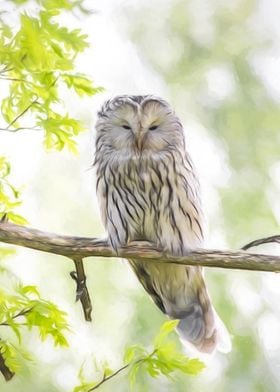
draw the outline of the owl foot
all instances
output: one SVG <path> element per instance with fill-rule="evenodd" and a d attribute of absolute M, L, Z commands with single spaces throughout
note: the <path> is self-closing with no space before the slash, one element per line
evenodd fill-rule
<path fill-rule="evenodd" d="M 141 248 L 145 248 L 146 247 L 151 249 L 152 248 L 157 248 L 156 244 L 150 241 L 146 240 L 132 240 L 134 241 L 129 241 L 127 245 L 131 247 Z"/>

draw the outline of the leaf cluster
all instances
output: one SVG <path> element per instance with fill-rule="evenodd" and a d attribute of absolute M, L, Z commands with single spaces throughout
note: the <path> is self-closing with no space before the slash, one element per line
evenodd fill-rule
<path fill-rule="evenodd" d="M 43 342 L 48 336 L 52 339 L 55 346 L 67 347 L 68 343 L 65 334 L 69 328 L 66 319 L 66 314 L 62 311 L 54 304 L 41 298 L 36 286 L 26 286 L 18 285 L 14 293 L 10 293 L 2 289 L 0 291 L 0 353 L 4 360 L 6 365 L 12 372 L 17 373 L 24 367 L 23 362 L 26 360 L 31 360 L 31 356 L 21 346 L 23 329 L 30 330 L 34 328 L 38 330 L 40 338 Z M 12 331 L 17 341 L 10 336 L 9 331 Z M 9 336 L 4 339 L 3 336 Z"/>
<path fill-rule="evenodd" d="M 96 87 L 86 75 L 74 71 L 76 57 L 88 47 L 87 36 L 78 29 L 70 29 L 60 24 L 57 20 L 63 11 L 71 11 L 74 7 L 81 5 L 81 1 L 65 1 L 42 0 L 38 2 L 40 6 L 36 16 L 28 7 L 19 14 L 20 27 L 16 29 L 10 26 L 8 22 L 0 18 L 0 82 L 9 84 L 9 95 L 1 101 L 1 111 L 7 127 L 1 129 L 15 131 L 29 128 L 37 130 L 44 130 L 45 137 L 44 142 L 46 147 L 60 150 L 66 147 L 72 151 L 76 152 L 76 143 L 74 139 L 84 128 L 82 123 L 68 114 L 63 107 L 61 97 L 61 86 L 65 85 L 68 89 L 72 89 L 80 96 L 91 96 L 102 90 Z M 28 126 L 23 120 L 28 113 L 32 124 Z M 20 1 L 21 4 L 29 3 L 26 1 Z"/>
<path fill-rule="evenodd" d="M 4 0 L 5 4 L 15 10 L 12 14 L 0 12 L 0 89 L 2 96 L 6 90 L 8 94 L 2 99 L 0 109 L 2 115 L 0 133 L 4 131 L 16 132 L 24 129 L 43 130 L 45 147 L 60 150 L 66 147 L 72 152 L 76 151 L 76 137 L 85 127 L 79 120 L 68 114 L 63 105 L 61 94 L 62 88 L 71 90 L 79 96 L 91 96 L 100 91 L 87 76 L 75 71 L 75 59 L 88 47 L 87 36 L 78 29 L 71 29 L 61 24 L 62 16 L 77 9 L 83 13 L 87 13 L 82 0 L 39 0 L 35 1 L 23 0 Z M 0 348 L 0 365 L 4 363 L 13 374 L 23 368 L 24 360 L 30 359 L 30 355 L 25 352 L 21 345 L 23 329 L 37 329 L 42 341 L 50 337 L 57 346 L 67 347 L 65 333 L 68 328 L 65 316 L 53 303 L 43 300 L 34 286 L 20 286 L 12 294 L 2 288 L 0 292 Z M 0 219 L 5 219 L 18 224 L 25 224 L 26 220 L 15 211 L 21 203 L 20 192 L 10 181 L 11 166 L 6 157 L 0 156 Z M 13 252 L 6 247 L 0 249 L 1 259 Z M 6 269 L 1 266 L 1 273 Z M 1 367 L 0 371 L 5 375 Z"/>
<path fill-rule="evenodd" d="M 154 378 L 164 376 L 173 380 L 174 373 L 178 371 L 188 375 L 198 375 L 204 369 L 205 365 L 198 358 L 190 358 L 183 354 L 178 348 L 176 341 L 172 340 L 170 336 L 178 324 L 178 320 L 169 320 L 162 325 L 158 334 L 154 339 L 152 350 L 148 350 L 141 345 L 133 345 L 128 347 L 125 351 L 123 359 L 124 363 L 122 367 L 115 371 L 109 368 L 107 364 L 104 364 L 103 369 L 100 371 L 103 375 L 101 380 L 92 382 L 86 381 L 82 369 L 79 374 L 80 385 L 74 388 L 73 392 L 89 392 L 97 389 L 103 384 L 124 370 L 129 369 L 129 376 L 131 388 L 135 385 L 138 374 L 147 374 Z"/>
<path fill-rule="evenodd" d="M 10 164 L 6 158 L 0 155 L 0 219 L 5 216 L 8 220 L 17 224 L 22 224 L 22 225 L 26 224 L 26 220 L 20 215 L 14 212 L 14 211 L 21 203 L 19 190 L 14 187 L 9 180 L 9 176 L 11 168 Z"/>
<path fill-rule="evenodd" d="M 178 320 L 171 320 L 165 322 L 160 329 L 159 334 L 155 337 L 152 352 L 148 353 L 146 349 L 138 345 L 134 345 L 128 348 L 125 353 L 124 358 L 125 363 L 130 363 L 130 368 L 129 375 L 131 384 L 135 385 L 136 377 L 139 371 L 146 372 L 151 376 L 155 378 L 162 375 L 172 379 L 172 377 L 175 371 L 179 371 L 189 375 L 197 375 L 203 370 L 204 364 L 199 359 L 193 358 L 189 358 L 180 351 L 178 349 L 175 341 L 170 339 L 170 335 L 174 330 L 178 324 Z"/>

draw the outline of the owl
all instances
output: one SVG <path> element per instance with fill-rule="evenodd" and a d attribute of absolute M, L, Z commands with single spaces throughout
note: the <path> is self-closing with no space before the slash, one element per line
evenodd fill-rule
<path fill-rule="evenodd" d="M 183 126 L 169 104 L 161 98 L 150 95 L 140 96 L 122 95 L 106 101 L 99 112 L 96 127 L 96 148 L 95 152 L 96 186 L 102 219 L 108 233 L 108 240 L 114 250 L 138 240 L 147 240 L 175 255 L 186 255 L 191 251 L 203 245 L 204 227 L 199 184 L 190 156 L 186 149 Z M 142 285 L 162 312 L 172 319 L 179 319 L 177 330 L 182 341 L 202 352 L 211 353 L 217 348 L 224 351 L 230 349 L 226 330 L 213 307 L 205 284 L 202 267 L 186 266 L 162 263 L 158 261 L 150 261 L 128 260 Z"/>

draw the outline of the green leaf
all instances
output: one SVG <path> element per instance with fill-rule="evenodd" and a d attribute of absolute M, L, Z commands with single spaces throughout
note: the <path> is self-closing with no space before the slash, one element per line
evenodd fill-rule
<path fill-rule="evenodd" d="M 166 321 L 161 327 L 159 333 L 155 338 L 154 340 L 154 344 L 155 348 L 157 348 L 161 346 L 170 333 L 174 331 L 179 322 L 179 320 L 168 320 L 170 321 Z"/>
<path fill-rule="evenodd" d="M 195 375 L 201 372 L 205 367 L 202 361 L 196 358 L 191 359 L 176 350 L 176 346 L 172 343 L 168 343 L 163 346 L 157 350 L 156 354 L 158 361 L 159 359 L 160 368 L 162 372 L 167 371 L 168 374 L 176 370 L 178 370 L 184 373 L 191 375 Z"/>
<path fill-rule="evenodd" d="M 70 10 L 75 6 L 75 2 L 73 3 L 69 0 L 43 0 L 43 6 L 47 9 L 52 10 L 56 9 L 60 10 L 63 9 Z"/>
<path fill-rule="evenodd" d="M 205 370 L 205 364 L 200 360 L 196 358 L 191 358 L 193 359 L 189 359 L 187 363 L 179 369 L 185 373 L 192 375 L 198 375 L 204 368 Z"/>
<path fill-rule="evenodd" d="M 19 225 L 26 225 L 28 222 L 25 218 L 20 215 L 10 211 L 8 212 L 7 213 L 7 218 L 9 221 Z"/>
<path fill-rule="evenodd" d="M 10 174 L 10 170 L 11 168 L 10 164 L 5 157 L 1 156 L 0 157 L 0 177 L 4 178 Z"/>
<path fill-rule="evenodd" d="M 12 95 L 8 97 L 7 97 L 2 100 L 1 106 L 1 110 L 3 117 L 7 122 L 8 124 L 11 123 L 16 116 L 17 114 L 17 109 L 14 103 Z"/>
<path fill-rule="evenodd" d="M 11 28 L 7 25 L 3 23 L 2 23 L 0 27 L 1 37 L 4 38 L 4 37 L 7 38 L 11 38 L 13 34 L 12 33 L 12 32 Z M 5 42 L 4 40 L 3 43 Z"/>
<path fill-rule="evenodd" d="M 138 345 L 133 345 L 126 348 L 123 359 L 124 363 L 131 363 L 131 362 L 139 359 L 140 358 L 145 358 L 148 354 L 146 350 L 142 346 Z"/>
<path fill-rule="evenodd" d="M 0 156 L 0 219 L 5 215 L 8 220 L 15 223 L 24 225 L 28 222 L 22 216 L 13 211 L 21 204 L 20 198 L 20 194 L 18 190 L 14 186 L 10 184 L 9 180 L 9 176 L 11 168 L 9 163 L 5 157 Z"/>
<path fill-rule="evenodd" d="M 40 118 L 38 125 L 42 127 L 46 130 L 45 137 L 45 145 L 47 149 L 54 148 L 60 150 L 66 147 L 72 152 L 77 153 L 76 143 L 72 138 L 77 135 L 84 130 L 83 126 L 78 120 L 71 118 L 67 115 L 63 115 L 53 112 L 52 111 L 46 119 Z"/>
<path fill-rule="evenodd" d="M 129 381 L 132 388 L 135 385 L 137 376 L 139 371 L 140 365 L 140 363 L 133 363 L 129 371 Z"/>
<path fill-rule="evenodd" d="M 55 346 L 68 347 L 68 343 L 64 333 L 66 331 L 69 329 L 65 319 L 66 313 L 61 311 L 53 304 L 47 301 L 39 300 L 33 300 L 28 302 L 32 309 L 30 312 L 25 315 L 26 320 L 28 328 L 38 327 L 40 336 L 43 341 L 49 336 L 53 339 Z"/>
<path fill-rule="evenodd" d="M 5 361 L 6 366 L 13 372 L 16 373 L 20 373 L 22 370 L 24 366 L 23 361 L 26 360 L 31 361 L 32 359 L 30 355 L 25 351 L 21 349 L 19 349 L 14 345 L 8 341 L 0 340 L 0 351 Z"/>
<path fill-rule="evenodd" d="M 92 388 L 98 384 L 98 382 L 95 382 L 91 383 L 84 383 L 80 385 L 75 387 L 73 390 L 73 392 L 87 392 Z"/>
<path fill-rule="evenodd" d="M 61 75 L 62 79 L 69 88 L 74 88 L 74 89 L 78 95 L 82 96 L 83 95 L 90 95 L 90 96 L 102 91 L 104 90 L 100 87 L 94 87 L 91 80 L 86 77 L 86 76 L 79 74 L 72 75 L 70 74 L 63 74 Z"/>
<path fill-rule="evenodd" d="M 30 294 L 36 296 L 34 297 L 40 298 L 40 294 L 36 286 L 27 285 L 27 286 L 20 285 L 17 287 L 17 291 L 21 294 L 28 298 L 28 297 Z"/>

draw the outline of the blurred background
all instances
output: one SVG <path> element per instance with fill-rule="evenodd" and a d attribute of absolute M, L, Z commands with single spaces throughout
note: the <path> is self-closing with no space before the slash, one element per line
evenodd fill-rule
<path fill-rule="evenodd" d="M 186 132 L 187 147 L 191 153 L 201 180 L 205 210 L 208 221 L 208 236 L 205 247 L 237 249 L 251 240 L 279 233 L 280 217 L 280 26 L 280 3 L 276 0 L 244 0 L 229 2 L 218 0 L 161 0 L 99 1 L 89 2 L 95 13 L 83 18 L 70 16 L 64 23 L 81 28 L 89 35 L 91 44 L 85 55 L 81 56 L 77 68 L 93 77 L 97 85 L 103 86 L 107 91 L 90 99 L 70 99 L 66 91 L 64 99 L 69 111 L 86 122 L 89 130 L 79 138 L 79 157 L 66 153 L 46 152 L 42 147 L 43 135 L 30 131 L 0 135 L 0 155 L 5 154 L 12 163 L 11 181 L 21 188 L 24 202 L 20 210 L 33 227 L 53 232 L 98 237 L 106 235 L 101 224 L 95 192 L 93 163 L 95 114 L 105 98 L 121 93 L 142 94 L 156 94 L 169 100 L 184 124 Z M 27 346 L 37 358 L 27 374 L 7 384 L 0 380 L 1 391 L 70 391 L 79 383 L 78 374 L 81 365 L 89 380 L 98 361 L 108 361 L 111 367 L 119 368 L 125 345 L 136 343 L 149 344 L 165 318 L 148 297 L 125 261 L 88 259 L 85 264 L 94 310 L 94 321 L 90 324 L 84 321 L 80 305 L 74 303 L 75 285 L 68 273 L 74 268 L 67 259 L 18 248 L 17 256 L 5 262 L 24 283 L 38 285 L 42 296 L 55 302 L 68 313 L 71 329 L 69 335 L 70 349 L 54 349 L 50 342 L 41 343 L 35 333 L 26 335 Z M 206 278 L 216 308 L 232 335 L 233 351 L 227 355 L 217 354 L 210 359 L 203 374 L 197 377 L 177 377 L 175 381 L 145 377 L 138 382 L 135 391 L 152 391 L 232 392 L 239 391 L 273 392 L 279 390 L 280 376 L 280 277 L 272 273 L 247 272 L 213 269 L 207 269 Z M 100 391 L 130 391 L 125 373 L 100 387 Z M 266 246 L 257 250 L 280 255 L 280 247 Z"/>

